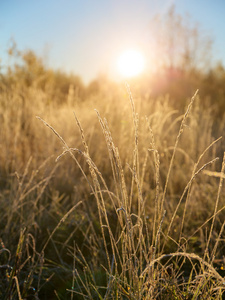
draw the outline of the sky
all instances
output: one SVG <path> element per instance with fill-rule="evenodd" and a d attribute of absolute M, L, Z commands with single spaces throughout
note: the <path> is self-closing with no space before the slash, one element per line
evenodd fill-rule
<path fill-rule="evenodd" d="M 44 57 L 47 66 L 76 74 L 86 83 L 103 74 L 116 78 L 117 74 L 115 68 L 116 60 L 123 51 L 129 48 L 136 48 L 141 50 L 145 55 L 150 57 L 151 47 L 151 21 L 156 14 L 165 14 L 174 3 L 177 14 L 185 15 L 189 14 L 193 23 L 198 23 L 203 33 L 213 39 L 213 48 L 212 53 L 213 61 L 222 61 L 225 66 L 225 0 L 99 0 L 0 0 L 0 60 L 3 67 L 7 65 L 8 61 L 6 53 L 13 40 L 15 41 L 19 50 L 32 50 L 38 55 Z"/>

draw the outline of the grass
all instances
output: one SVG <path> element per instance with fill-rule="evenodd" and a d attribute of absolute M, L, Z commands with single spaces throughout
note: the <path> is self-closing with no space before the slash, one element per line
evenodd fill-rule
<path fill-rule="evenodd" d="M 225 191 L 223 185 L 225 162 L 222 146 L 222 127 L 214 130 L 210 107 L 201 111 L 201 101 L 196 91 L 182 115 L 171 108 L 169 98 L 135 100 L 127 86 L 127 93 L 122 92 L 119 99 L 108 97 L 105 101 L 101 99 L 72 105 L 70 101 L 59 107 L 52 105 L 47 108 L 38 102 L 40 95 L 33 88 L 27 91 L 33 98 L 33 106 L 15 90 L 13 94 L 4 93 L 2 99 L 7 96 L 11 101 L 9 106 L 1 106 L 3 121 L 1 141 L 1 167 L 2 173 L 0 202 L 1 208 L 1 234 L 0 267 L 1 276 L 0 293 L 1 299 L 224 299 L 225 286 L 223 265 L 224 241 L 224 200 Z M 94 105 L 99 109 L 94 111 Z"/>

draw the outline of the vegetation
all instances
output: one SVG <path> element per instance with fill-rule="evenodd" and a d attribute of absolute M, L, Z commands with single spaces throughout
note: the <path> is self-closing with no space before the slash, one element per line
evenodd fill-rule
<path fill-rule="evenodd" d="M 207 71 L 192 68 L 171 73 L 170 67 L 153 78 L 142 78 L 131 83 L 131 87 L 113 83 L 105 78 L 99 78 L 86 87 L 78 77 L 49 69 L 30 51 L 21 54 L 13 48 L 8 52 L 12 56 L 17 55 L 17 62 L 1 73 L 0 84 L 0 218 L 1 245 L 0 252 L 0 299 L 224 299 L 224 250 L 225 190 L 223 185 L 225 163 L 224 148 L 225 105 L 224 92 L 225 71 L 222 65 Z M 150 83 L 151 91 L 147 87 Z"/>

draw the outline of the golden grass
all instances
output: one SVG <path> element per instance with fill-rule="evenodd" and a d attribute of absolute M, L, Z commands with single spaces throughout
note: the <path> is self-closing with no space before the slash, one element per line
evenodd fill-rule
<path fill-rule="evenodd" d="M 223 180 L 225 166 L 221 156 L 221 132 L 213 134 L 210 109 L 204 111 L 204 117 L 200 114 L 201 106 L 197 93 L 192 97 L 185 113 L 181 116 L 169 106 L 169 98 L 135 100 L 127 86 L 127 97 L 122 92 L 119 98 L 101 99 L 71 106 L 71 99 L 62 106 L 42 106 L 38 99 L 42 96 L 33 89 L 26 91 L 32 99 L 32 106 L 26 97 L 23 103 L 17 89 L 10 95 L 5 91 L 1 97 L 9 97 L 11 103 L 2 105 L 0 114 L 3 118 L 1 141 L 1 170 L 4 175 L 1 192 L 1 216 L 5 225 L 1 227 L 2 255 L 1 268 L 5 277 L 0 289 L 2 298 L 23 299 L 33 293 L 36 297 L 64 299 L 202 299 L 222 299 L 225 285 L 221 272 L 215 264 L 215 259 L 221 259 L 224 248 L 224 204 L 221 200 L 224 196 Z M 17 250 L 14 243 L 19 240 Z M 215 174 L 220 174 L 219 182 Z M 94 112 L 94 106 L 99 108 Z"/>

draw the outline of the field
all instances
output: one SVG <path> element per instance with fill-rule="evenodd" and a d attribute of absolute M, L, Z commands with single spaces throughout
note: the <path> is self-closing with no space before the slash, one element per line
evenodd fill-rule
<path fill-rule="evenodd" d="M 200 87 L 207 84 L 199 80 L 200 90 L 184 96 L 178 86 L 176 91 L 182 98 L 182 105 L 175 105 L 176 99 L 172 94 L 153 95 L 143 92 L 134 85 L 115 85 L 106 81 L 96 82 L 85 89 L 77 78 L 69 78 L 62 74 L 47 71 L 36 58 L 30 54 L 25 57 L 26 67 L 18 67 L 1 76 L 0 113 L 1 126 L 0 133 L 0 228 L 1 232 L 0 265 L 1 278 L 0 287 L 0 299 L 9 299 L 224 299 L 225 275 L 224 247 L 225 191 L 223 184 L 225 163 L 224 152 L 225 147 L 224 134 L 225 118 L 222 112 L 222 100 L 218 100 L 218 106 L 210 104 Z M 218 98 L 219 92 L 214 93 Z"/>

